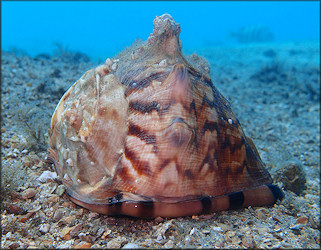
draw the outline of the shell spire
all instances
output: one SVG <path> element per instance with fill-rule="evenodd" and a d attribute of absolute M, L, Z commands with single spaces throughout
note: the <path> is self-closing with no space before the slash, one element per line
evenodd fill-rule
<path fill-rule="evenodd" d="M 148 45 L 155 47 L 165 53 L 169 55 L 174 56 L 180 53 L 181 49 L 179 37 L 181 31 L 180 24 L 177 24 L 169 14 L 163 14 L 163 15 L 155 17 L 154 22 L 154 26 L 153 33 L 151 33 L 148 39 Z"/>

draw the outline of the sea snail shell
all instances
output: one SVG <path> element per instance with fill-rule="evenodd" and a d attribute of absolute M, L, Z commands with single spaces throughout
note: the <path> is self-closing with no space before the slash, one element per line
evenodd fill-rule
<path fill-rule="evenodd" d="M 209 76 L 209 70 L 204 70 L 202 66 L 206 61 L 200 58 L 194 62 L 183 57 L 179 39 L 180 27 L 169 14 L 155 17 L 153 32 L 145 43 L 138 45 L 134 44 L 132 49 L 126 50 L 114 59 L 108 59 L 105 64 L 87 72 L 65 93 L 58 104 L 51 121 L 49 157 L 66 188 L 66 192 L 75 203 L 94 211 L 110 215 L 121 214 L 139 217 L 175 217 L 199 214 L 250 206 L 271 205 L 284 196 L 281 189 L 274 185 L 252 141 L 244 134 L 239 122 L 232 112 L 229 102 L 214 86 Z"/>

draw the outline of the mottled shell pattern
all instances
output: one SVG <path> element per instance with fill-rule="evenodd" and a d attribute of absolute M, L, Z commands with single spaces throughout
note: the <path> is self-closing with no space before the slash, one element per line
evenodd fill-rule
<path fill-rule="evenodd" d="M 153 31 L 147 42 L 137 43 L 117 56 L 113 60 L 107 59 L 105 64 L 86 72 L 64 95 L 58 104 L 51 121 L 49 158 L 54 164 L 56 170 L 66 188 L 66 192 L 75 203 L 94 211 L 109 215 L 122 214 L 131 216 L 152 218 L 157 216 L 174 217 L 205 213 L 242 207 L 268 205 L 275 203 L 277 199 L 282 199 L 282 190 L 271 184 L 272 180 L 251 140 L 245 136 L 239 122 L 232 112 L 229 102 L 214 86 L 209 76 L 209 66 L 206 60 L 194 55 L 188 60 L 183 57 L 179 37 L 180 27 L 169 14 L 155 17 Z"/>

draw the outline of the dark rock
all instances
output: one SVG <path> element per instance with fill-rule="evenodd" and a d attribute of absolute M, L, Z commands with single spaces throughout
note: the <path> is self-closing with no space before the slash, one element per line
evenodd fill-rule
<path fill-rule="evenodd" d="M 294 55 L 302 54 L 303 52 L 304 51 L 294 49 L 290 49 L 289 51 L 289 55 L 293 56 Z"/>
<path fill-rule="evenodd" d="M 61 77 L 61 71 L 59 69 L 55 69 L 53 73 L 50 74 L 51 77 L 57 78 Z"/>
<path fill-rule="evenodd" d="M 267 57 L 273 58 L 276 57 L 277 54 L 274 50 L 270 49 L 263 52 L 263 54 Z"/>
<path fill-rule="evenodd" d="M 27 213 L 27 212 L 24 208 L 23 209 L 21 205 L 17 204 L 11 204 L 7 202 L 3 202 L 2 209 L 7 211 L 7 213 L 12 214 L 19 215 L 23 215 Z"/>
<path fill-rule="evenodd" d="M 85 54 L 81 52 L 75 52 L 73 56 L 74 57 L 72 57 L 75 62 L 90 62 L 90 58 Z"/>
<path fill-rule="evenodd" d="M 45 85 L 46 87 L 45 83 L 41 82 L 43 83 L 40 83 L 37 87 L 37 92 L 42 93 L 46 92 L 45 91 Z"/>
<path fill-rule="evenodd" d="M 43 54 L 38 54 L 35 58 L 34 56 L 34 60 L 38 61 L 43 59 L 48 60 L 52 59 L 51 58 L 51 56 L 50 55 L 46 53 L 41 53 Z"/>
<path fill-rule="evenodd" d="M 14 242 L 9 245 L 9 249 L 15 249 L 20 247 L 19 243 L 18 242 Z"/>
<path fill-rule="evenodd" d="M 306 174 L 301 163 L 299 161 L 291 160 L 287 161 L 280 165 L 280 166 L 276 173 L 275 178 L 274 178 L 276 182 L 282 182 L 285 190 L 289 190 L 293 192 L 298 195 L 300 195 L 306 188 Z"/>

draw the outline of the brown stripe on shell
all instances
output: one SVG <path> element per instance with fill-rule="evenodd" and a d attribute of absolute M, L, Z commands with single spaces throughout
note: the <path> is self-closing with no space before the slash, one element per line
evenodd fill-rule
<path fill-rule="evenodd" d="M 212 203 L 211 198 L 207 196 L 204 196 L 199 198 L 202 204 L 202 212 L 200 213 L 205 214 L 211 213 L 211 209 Z"/>
<path fill-rule="evenodd" d="M 208 147 L 207 153 L 199 167 L 199 174 L 202 170 L 206 163 L 210 172 L 214 171 L 216 172 L 216 176 L 220 176 L 220 182 L 222 187 L 226 186 L 227 187 L 231 186 L 229 179 L 238 180 L 243 173 L 245 166 L 245 159 L 241 160 L 245 155 L 244 137 L 240 133 L 237 128 L 228 126 L 231 125 L 221 120 L 214 122 L 206 120 L 200 132 L 201 137 L 205 135 L 206 131 L 212 132 L 215 131 L 217 136 L 216 141 L 217 144 L 213 144 Z M 210 151 L 214 149 L 214 157 L 209 155 Z M 218 167 L 214 168 L 214 158 L 217 162 L 217 166 Z"/>
<path fill-rule="evenodd" d="M 127 78 L 122 81 L 123 84 L 127 86 L 125 93 L 126 98 L 128 96 L 134 91 L 142 89 L 147 87 L 155 80 L 160 81 L 162 82 L 168 75 L 168 73 L 166 72 L 158 72 L 153 74 L 152 74 L 148 77 L 143 77 L 142 79 L 138 79 L 134 78 L 137 76 L 132 76 Z"/>
<path fill-rule="evenodd" d="M 206 121 L 203 126 L 203 127 L 201 131 L 201 135 L 203 136 L 207 130 L 211 132 L 215 130 L 218 132 L 219 132 L 218 126 L 220 126 L 216 123 L 218 122 L 214 122 Z"/>
<path fill-rule="evenodd" d="M 274 202 L 277 202 L 277 200 L 282 200 L 284 197 L 284 195 L 282 191 L 278 186 L 270 184 L 268 184 L 267 187 L 269 188 L 272 193 L 274 197 Z"/>
<path fill-rule="evenodd" d="M 241 149 L 241 148 L 244 144 L 244 139 L 242 136 L 240 139 L 236 137 L 233 139 L 236 140 L 234 143 L 231 142 L 230 137 L 225 136 L 224 141 L 221 141 L 220 144 L 223 151 L 225 148 L 229 148 L 231 153 L 233 154 L 235 151 Z"/>
<path fill-rule="evenodd" d="M 188 65 L 187 70 L 192 77 L 193 75 L 193 79 L 194 77 L 196 82 L 201 82 L 207 84 L 207 85 L 212 87 L 213 85 L 213 84 L 210 78 L 206 75 L 200 72 L 199 72 L 193 67 L 188 63 L 187 64 L 185 60 L 184 63 L 186 65 Z"/>
<path fill-rule="evenodd" d="M 125 146 L 125 155 L 128 160 L 132 163 L 132 165 L 137 172 L 141 175 L 145 175 L 151 177 L 152 175 L 152 173 L 149 166 L 149 163 L 144 161 L 141 161 L 134 151 Z"/>
<path fill-rule="evenodd" d="M 200 167 L 198 169 L 199 174 L 202 170 L 202 169 L 206 163 L 209 163 L 210 158 L 208 154 L 207 153 L 201 164 L 200 163 Z M 214 167 L 210 165 L 212 165 L 213 164 L 209 164 L 211 169 L 212 168 Z"/>
<path fill-rule="evenodd" d="M 147 143 L 148 144 L 154 144 L 152 145 L 156 146 L 156 136 L 152 134 L 149 134 L 149 133 L 133 123 L 130 122 L 128 126 L 128 135 L 134 135 L 136 136 Z"/>
<path fill-rule="evenodd" d="M 117 167 L 114 176 L 114 180 L 112 181 L 115 181 L 115 179 L 119 178 L 124 182 L 126 182 L 126 185 L 129 190 L 133 190 L 134 188 L 134 183 L 135 181 L 129 171 L 127 167 L 120 162 Z"/>
<path fill-rule="evenodd" d="M 156 102 L 146 103 L 135 101 L 137 102 L 131 101 L 133 102 L 129 102 L 129 108 L 133 110 L 137 111 L 144 114 L 152 112 L 153 110 L 157 110 L 155 111 L 159 112 L 159 104 Z"/>
<path fill-rule="evenodd" d="M 204 94 L 201 106 L 208 106 L 212 109 L 214 108 L 217 113 L 221 119 L 223 119 L 226 121 L 232 117 L 228 117 L 227 114 L 233 114 L 233 113 L 228 100 L 220 93 L 218 91 L 214 86 L 211 87 L 212 91 L 212 95 L 213 95 L 212 101 L 209 99 L 207 95 L 209 93 L 204 93 Z M 235 126 L 237 123 L 233 125 Z"/>
<path fill-rule="evenodd" d="M 236 192 L 234 193 L 228 194 L 229 202 L 229 209 L 236 209 L 241 208 L 244 202 L 244 195 L 242 191 L 238 191 L 240 192 Z"/>
<path fill-rule="evenodd" d="M 158 166 L 158 170 L 161 171 L 171 162 L 169 159 L 166 159 Z"/>
<path fill-rule="evenodd" d="M 194 180 L 194 176 L 191 170 L 189 169 L 188 169 L 184 171 L 183 175 L 187 177 L 187 178 L 192 180 L 193 178 Z"/>
<path fill-rule="evenodd" d="M 195 105 L 195 101 L 194 98 L 190 104 L 189 111 L 191 114 L 193 110 L 194 112 L 194 114 L 197 122 L 197 111 Z"/>
<path fill-rule="evenodd" d="M 129 88 L 132 88 L 133 82 L 135 86 L 137 84 L 135 83 L 133 79 L 138 75 L 143 72 L 147 70 L 149 68 L 146 66 L 140 65 L 140 67 L 134 67 L 134 68 L 130 70 L 126 69 L 126 72 L 120 72 L 121 68 L 118 69 L 117 74 L 119 77 L 121 84 L 126 85 L 124 86 L 129 86 Z"/>

